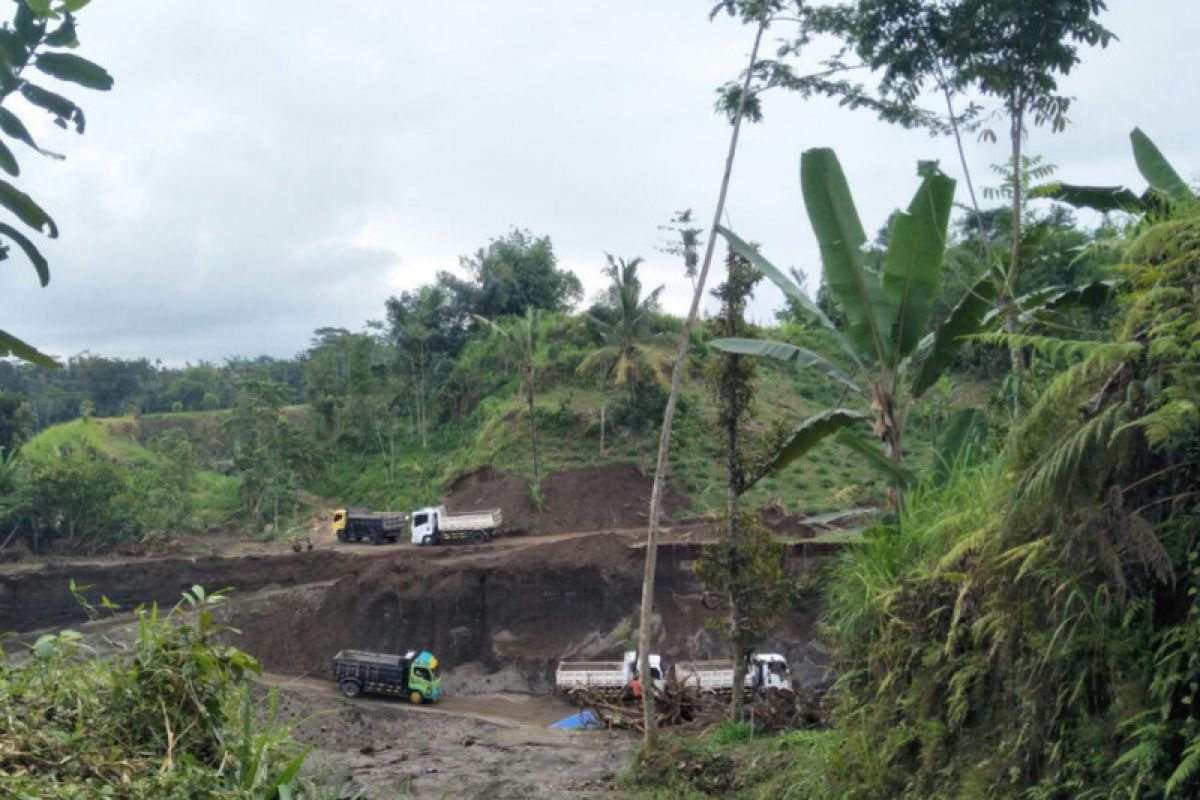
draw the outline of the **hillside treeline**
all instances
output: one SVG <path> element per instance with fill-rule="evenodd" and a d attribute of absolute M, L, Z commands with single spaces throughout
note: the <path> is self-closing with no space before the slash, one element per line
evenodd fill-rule
<path fill-rule="evenodd" d="M 302 514 L 304 490 L 358 505 L 403 508 L 435 500 L 454 476 L 486 464 L 531 478 L 531 503 L 538 504 L 536 471 L 616 461 L 645 464 L 664 402 L 671 339 L 682 323 L 660 309 L 660 287 L 642 286 L 642 260 L 610 257 L 597 266 L 608 287 L 585 304 L 578 277 L 559 266 L 550 238 L 515 229 L 461 260 L 459 273 L 441 272 L 431 283 L 386 299 L 383 317 L 358 331 L 319 327 L 307 349 L 292 359 L 258 358 L 176 367 L 83 354 L 56 370 L 0 361 L 0 445 L 7 455 L 3 501 L 8 532 L 36 545 L 58 538 L 75 546 L 104 547 L 158 530 L 198 530 L 239 520 L 279 531 Z M 1061 207 L 1032 211 L 1024 228 L 1030 268 L 1021 275 L 1020 291 L 1102 277 L 1114 259 L 1115 224 L 1087 228 Z M 755 497 L 797 513 L 815 513 L 880 498 L 870 471 L 850 453 L 832 450 L 825 460 L 766 481 Z M 719 451 L 708 435 L 716 420 L 703 375 L 708 351 L 693 348 L 672 478 L 704 509 L 719 495 Z M 952 386 L 978 386 L 985 404 L 1007 372 L 1006 348 L 980 343 L 964 346 L 949 377 L 913 410 L 912 448 L 920 456 L 961 401 Z M 932 316 L 940 322 L 981 268 L 981 254 L 1009 236 L 1007 210 L 999 206 L 978 216 L 963 213 L 955 224 Z M 839 389 L 816 376 L 765 366 L 759 379 L 771 386 L 770 401 L 759 404 L 764 425 L 785 425 L 798 411 L 835 402 Z M 791 301 L 764 335 L 806 346 L 849 368 L 837 346 Z M 46 445 L 16 456 L 21 444 L 49 424 L 74 420 L 75 432 L 49 431 Z M 57 488 L 82 482 L 102 488 L 64 504 Z M 865 247 L 866 258 L 883 263 L 887 226 Z M 693 235 L 672 247 L 682 271 L 698 243 Z M 823 285 L 817 301 L 835 321 L 841 312 Z M 105 432 L 77 430 L 95 418 Z M 1094 321 L 1108 312 L 1077 312 Z M 116 447 L 111 437 L 134 440 Z"/>

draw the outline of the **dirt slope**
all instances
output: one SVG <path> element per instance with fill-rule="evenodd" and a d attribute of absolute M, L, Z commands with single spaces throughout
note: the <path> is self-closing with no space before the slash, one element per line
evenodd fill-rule
<path fill-rule="evenodd" d="M 528 479 L 518 476 L 500 474 L 490 468 L 484 468 L 460 477 L 442 500 L 451 511 L 463 511 L 502 508 L 507 530 L 536 534 L 589 531 L 637 527 L 645 525 L 653 479 L 631 465 L 609 465 L 600 467 L 561 470 L 545 476 L 541 484 L 545 505 L 540 513 L 534 508 L 530 499 Z M 664 520 L 669 521 L 691 506 L 691 499 L 685 494 L 668 485 L 663 498 Z"/>

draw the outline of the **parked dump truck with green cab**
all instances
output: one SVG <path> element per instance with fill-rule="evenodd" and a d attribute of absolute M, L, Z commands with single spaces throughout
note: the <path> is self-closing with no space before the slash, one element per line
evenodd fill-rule
<path fill-rule="evenodd" d="M 436 702 L 442 693 L 438 659 L 428 651 L 409 651 L 403 655 L 388 654 L 354 650 L 338 651 L 332 661 L 332 674 L 344 695 L 353 698 L 365 693 L 406 697 L 413 703 Z"/>

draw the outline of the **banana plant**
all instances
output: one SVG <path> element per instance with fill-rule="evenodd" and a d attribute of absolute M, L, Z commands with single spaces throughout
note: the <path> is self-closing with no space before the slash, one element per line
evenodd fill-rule
<path fill-rule="evenodd" d="M 1106 213 L 1116 211 L 1142 215 L 1169 216 L 1179 207 L 1196 206 L 1200 199 L 1153 142 L 1139 127 L 1130 132 L 1131 145 L 1137 168 L 1150 186 L 1139 194 L 1126 187 L 1116 186 L 1087 186 L 1057 182 L 1035 187 L 1029 196 L 1056 200 L 1078 208 L 1085 208 Z"/>
<path fill-rule="evenodd" d="M 19 143 L 42 155 L 58 159 L 63 156 L 41 148 L 25 124 L 10 107 L 9 100 L 19 95 L 27 108 L 39 109 L 48 113 L 58 127 L 82 134 L 86 125 L 83 111 L 71 100 L 41 85 L 46 78 L 92 90 L 109 91 L 114 80 L 104 68 L 72 52 L 79 45 L 74 17 L 90 0 L 18 0 L 12 20 L 0 26 L 0 134 L 0 170 L 15 178 L 21 174 L 17 158 L 6 142 Z M 55 238 L 59 235 L 56 223 L 34 199 L 7 180 L 0 178 L 0 207 L 33 232 Z M 13 245 L 23 252 L 34 268 L 42 286 L 47 285 L 50 276 L 48 262 L 34 242 L 13 224 L 0 219 L 0 262 L 9 259 Z M 54 359 L 10 333 L 0 329 L 0 357 L 11 356 L 46 367 L 60 367 Z"/>
<path fill-rule="evenodd" d="M 916 482 L 912 473 L 903 467 L 903 436 L 909 405 L 933 385 L 952 364 L 963 343 L 972 336 L 997 329 L 1004 319 L 997 302 L 1005 276 L 993 266 L 980 275 L 937 329 L 930 330 L 931 311 L 941 277 L 955 181 L 939 171 L 935 163 L 921 162 L 917 169 L 922 181 L 906 210 L 893 214 L 883 266 L 877 270 L 868 263 L 863 249 L 867 239 L 838 159 L 831 149 L 819 148 L 802 153 L 801 186 L 809 218 L 820 247 L 825 283 L 842 315 L 842 326 L 835 325 L 787 273 L 771 264 L 757 249 L 726 228 L 718 228 L 733 250 L 769 278 L 821 327 L 827 330 L 855 367 L 849 375 L 822 356 L 799 346 L 767 340 L 715 339 L 710 345 L 725 352 L 772 358 L 820 372 L 857 395 L 870 410 L 874 434 L 881 446 L 850 431 L 849 426 L 862 419 L 861 412 L 828 411 L 804 421 L 781 448 L 791 459 L 768 458 L 760 477 L 785 465 L 830 436 L 884 472 L 895 486 L 902 488 Z M 1015 300 L 1021 322 L 1035 322 L 1042 313 L 1074 305 L 1097 305 L 1108 298 L 1113 282 L 1099 281 L 1075 287 L 1055 286 L 1037 290 Z"/>
<path fill-rule="evenodd" d="M 839 161 L 831 149 L 821 148 L 806 151 L 801 158 L 801 186 L 809 218 L 820 246 L 825 282 L 842 313 L 843 327 L 836 326 L 787 274 L 770 263 L 754 248 L 728 229 L 719 229 L 733 250 L 770 278 L 820 325 L 828 330 L 855 366 L 855 372 L 869 376 L 863 386 L 818 354 L 793 345 L 763 340 L 718 339 L 711 346 L 724 351 L 779 359 L 819 371 L 860 396 L 871 409 L 871 415 L 842 409 L 822 413 L 802 423 L 780 452 L 795 453 L 794 440 L 811 446 L 829 435 L 887 473 L 893 483 L 903 486 L 913 482 L 912 474 L 903 467 L 902 437 L 907 408 L 903 391 L 913 355 L 937 352 L 946 365 L 953 359 L 953 345 L 928 335 L 929 319 L 941 276 L 955 181 L 939 171 L 934 163 L 921 163 L 918 172 L 922 180 L 907 209 L 893 214 L 885 257 L 880 271 L 869 266 L 863 248 L 868 241 Z M 958 327 L 968 328 L 993 307 L 987 294 L 978 309 L 970 296 L 960 304 Z M 883 448 L 849 431 L 848 425 L 868 418 Z M 778 468 L 783 462 L 773 457 L 767 460 L 768 469 Z"/>

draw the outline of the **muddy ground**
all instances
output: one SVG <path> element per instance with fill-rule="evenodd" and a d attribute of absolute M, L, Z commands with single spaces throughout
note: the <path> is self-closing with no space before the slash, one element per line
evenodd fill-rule
<path fill-rule="evenodd" d="M 281 712 L 303 721 L 297 732 L 298 738 L 315 746 L 308 765 L 309 774 L 335 785 L 345 785 L 344 795 L 362 792 L 364 797 L 380 800 L 400 797 L 491 798 L 548 798 L 623 797 L 611 789 L 612 780 L 626 764 L 637 739 L 630 734 L 606 731 L 566 731 L 549 729 L 551 723 L 574 712 L 567 704 L 550 695 L 506 694 L 451 697 L 434 706 L 412 706 L 402 701 L 374 698 L 344 699 L 330 683 L 272 678 L 270 684 L 278 687 Z"/>

